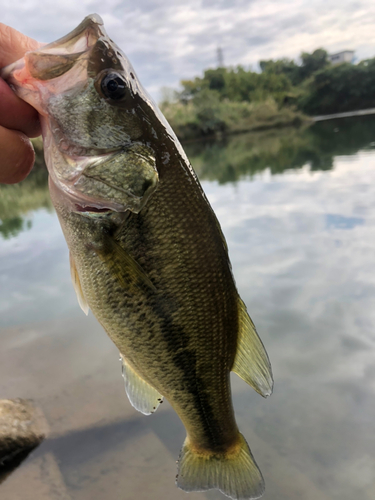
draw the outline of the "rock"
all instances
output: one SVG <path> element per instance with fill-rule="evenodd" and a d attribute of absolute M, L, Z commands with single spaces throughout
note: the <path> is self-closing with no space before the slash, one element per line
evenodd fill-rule
<path fill-rule="evenodd" d="M 18 463 L 33 449 L 41 443 L 47 434 L 48 430 L 48 425 L 44 416 L 41 410 L 34 406 L 31 400 L 21 399 L 13 399 L 11 400 L 0 400 L 0 465 L 8 468 Z"/>

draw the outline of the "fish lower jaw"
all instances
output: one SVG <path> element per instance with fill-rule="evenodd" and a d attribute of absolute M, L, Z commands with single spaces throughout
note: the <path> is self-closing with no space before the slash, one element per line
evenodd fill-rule
<path fill-rule="evenodd" d="M 57 203 L 64 206 L 75 212 L 84 214 L 85 213 L 101 214 L 111 212 L 126 212 L 128 208 L 121 204 L 108 200 L 92 198 L 75 190 L 67 184 L 57 181 L 50 175 L 49 178 L 49 187 L 52 200 L 54 204 Z"/>

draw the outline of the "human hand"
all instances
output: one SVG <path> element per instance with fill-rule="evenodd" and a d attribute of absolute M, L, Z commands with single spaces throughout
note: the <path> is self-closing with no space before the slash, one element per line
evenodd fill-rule
<path fill-rule="evenodd" d="M 32 145 L 28 137 L 38 137 L 41 132 L 37 111 L 28 104 L 17 97 L 8 85 L 0 77 L 0 182 L 9 184 L 21 181 L 28 175 L 34 163 L 35 155 Z M 36 49 L 41 45 L 36 41 L 1 23 L 0 24 L 0 68 L 5 66 L 21 58 L 28 51 Z"/>

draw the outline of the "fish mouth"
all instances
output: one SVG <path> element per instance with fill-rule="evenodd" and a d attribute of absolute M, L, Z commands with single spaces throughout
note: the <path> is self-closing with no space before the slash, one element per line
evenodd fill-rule
<path fill-rule="evenodd" d="M 86 16 L 80 24 L 68 34 L 55 41 L 48 44 L 43 47 L 43 52 L 51 52 L 56 53 L 56 49 L 64 49 L 68 52 L 73 53 L 77 52 L 77 42 L 82 44 L 83 34 L 86 39 L 86 48 L 95 44 L 100 36 L 107 36 L 102 18 L 97 14 L 92 14 L 87 16 Z"/>
<path fill-rule="evenodd" d="M 73 30 L 68 34 L 57 40 L 45 45 L 34 51 L 27 52 L 23 59 L 9 65 L 0 71 L 0 76 L 10 84 L 19 87 L 33 88 L 32 81 L 35 80 L 43 81 L 52 79 L 61 76 L 72 68 L 80 58 L 84 57 L 95 45 L 101 37 L 108 38 L 101 18 L 98 14 L 93 14 L 88 16 Z"/>
<path fill-rule="evenodd" d="M 51 43 L 42 45 L 37 50 L 26 52 L 23 58 L 1 69 L 0 75 L 13 89 L 17 95 L 37 109 L 40 115 L 47 116 L 48 110 L 44 102 L 45 93 L 58 94 L 61 89 L 69 89 L 74 81 L 75 86 L 84 85 L 88 77 L 95 77 L 100 71 L 102 67 L 110 67 L 114 69 L 121 69 L 126 58 L 117 46 L 111 41 L 106 32 L 101 17 L 95 13 L 88 16 L 74 29 L 70 33 Z"/>
<path fill-rule="evenodd" d="M 127 132 L 126 127 L 117 127 L 116 132 L 119 137 L 112 141 L 100 140 L 99 132 L 93 135 L 90 127 L 86 127 L 81 135 L 77 124 L 81 123 L 73 111 L 73 103 L 77 103 L 76 97 L 93 95 L 105 99 L 100 93 L 101 88 L 96 78 L 104 71 L 119 71 L 127 77 L 131 66 L 122 52 L 107 35 L 101 17 L 95 14 L 87 17 L 67 35 L 34 51 L 27 52 L 23 59 L 3 69 L 1 74 L 11 86 L 15 87 L 16 94 L 39 111 L 42 129 L 46 163 L 53 183 L 60 192 L 59 201 L 63 203 L 63 194 L 70 209 L 82 213 L 89 212 L 99 214 L 110 210 L 118 212 L 132 211 L 138 213 L 143 207 L 148 198 L 156 188 L 158 175 L 155 165 L 155 159 L 134 150 L 148 147 L 133 141 L 141 137 L 142 131 L 140 125 L 131 137 Z M 62 106 L 62 96 L 71 104 L 72 108 Z M 132 93 L 138 83 L 130 82 Z M 63 112 L 59 115 L 59 106 L 63 107 Z M 124 106 L 126 114 L 133 115 Z M 71 114 L 74 118 L 65 118 Z M 131 124 L 129 130 L 133 131 Z"/>

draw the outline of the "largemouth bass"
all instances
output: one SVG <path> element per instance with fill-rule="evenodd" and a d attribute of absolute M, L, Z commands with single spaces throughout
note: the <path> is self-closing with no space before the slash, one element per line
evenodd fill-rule
<path fill-rule="evenodd" d="M 217 219 L 181 146 L 162 114 L 142 87 L 128 59 L 107 35 L 99 15 L 90 15 L 68 35 L 35 51 L 26 53 L 23 59 L 2 70 L 2 75 L 18 95 L 37 109 L 41 116 L 46 161 L 50 175 L 50 192 L 69 248 L 73 283 L 82 309 L 87 313 L 90 308 L 121 353 L 126 392 L 132 405 L 144 414 L 153 413 L 165 396 L 183 422 L 187 432 L 178 463 L 177 485 L 185 491 L 198 491 L 216 488 L 234 499 L 260 498 L 264 490 L 264 481 L 245 440 L 238 430 L 231 401 L 230 372 L 234 371 L 264 397 L 272 393 L 272 381 L 270 361 L 234 284 L 226 243 Z"/>

